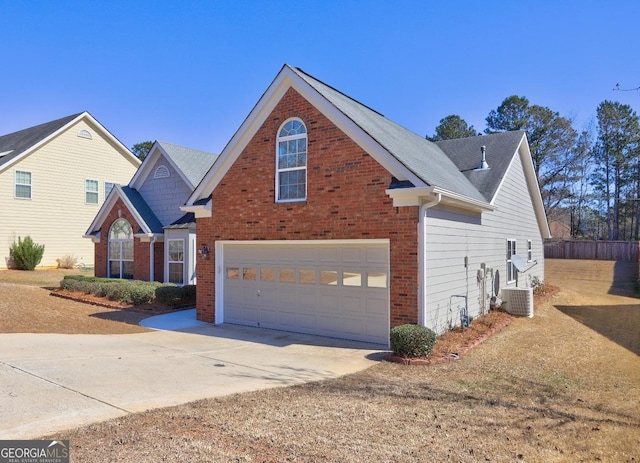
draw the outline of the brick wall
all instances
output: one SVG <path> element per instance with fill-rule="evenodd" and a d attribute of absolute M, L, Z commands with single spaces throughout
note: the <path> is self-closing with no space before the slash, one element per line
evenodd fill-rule
<path fill-rule="evenodd" d="M 101 228 L 101 242 L 95 244 L 95 275 L 99 277 L 107 277 L 108 273 L 108 237 L 110 228 L 115 221 L 120 217 L 128 220 L 135 234 L 140 228 L 133 216 L 124 204 L 119 198 L 109 213 Z M 134 238 L 134 279 L 148 281 L 150 276 L 149 268 L 150 248 L 150 243 L 141 241 Z M 163 243 L 154 243 L 155 262 L 154 266 L 155 272 L 154 281 L 163 281 Z"/>
<path fill-rule="evenodd" d="M 213 192 L 213 217 L 197 220 L 198 249 L 205 243 L 211 248 L 210 259 L 198 261 L 198 319 L 215 323 L 214 302 L 215 240 L 284 240 L 365 239 L 390 239 L 390 276 L 391 326 L 418 322 L 418 273 L 417 260 L 418 238 L 418 207 L 393 208 L 391 199 L 384 192 L 391 182 L 391 175 L 380 165 L 293 89 L 289 89 Z M 300 118 L 306 126 L 308 134 L 307 199 L 303 202 L 280 204 L 275 203 L 275 147 L 277 133 L 283 122 L 292 117 Z"/>

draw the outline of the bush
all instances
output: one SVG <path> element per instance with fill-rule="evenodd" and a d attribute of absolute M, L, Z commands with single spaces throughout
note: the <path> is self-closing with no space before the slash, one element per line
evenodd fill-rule
<path fill-rule="evenodd" d="M 155 295 L 160 302 L 173 307 L 195 303 L 195 285 L 188 285 L 180 287 L 172 285 L 163 285 L 156 288 Z"/>
<path fill-rule="evenodd" d="M 63 257 L 56 259 L 57 265 L 58 263 L 58 268 L 63 269 L 72 269 L 76 267 L 77 263 L 77 258 L 71 255 L 67 255 Z"/>
<path fill-rule="evenodd" d="M 173 307 L 195 303 L 195 285 L 188 285 L 181 287 L 170 284 L 134 280 L 134 281 L 118 279 L 85 276 L 81 275 L 65 275 L 60 284 L 60 288 L 65 290 L 82 292 L 100 297 L 105 297 L 111 300 L 136 305 L 151 303 L 156 299 L 160 302 Z"/>
<path fill-rule="evenodd" d="M 432 353 L 436 340 L 436 334 L 430 329 L 423 326 L 412 324 L 406 324 L 395 327 L 391 330 L 390 337 L 391 348 L 394 354 L 399 356 L 412 358 L 419 357 L 427 357 Z"/>
<path fill-rule="evenodd" d="M 10 247 L 10 257 L 15 267 L 20 270 L 34 270 L 37 265 L 41 262 L 44 252 L 45 246 L 34 243 L 30 236 L 26 236 L 23 241 L 19 236 L 16 244 L 15 240 Z"/>

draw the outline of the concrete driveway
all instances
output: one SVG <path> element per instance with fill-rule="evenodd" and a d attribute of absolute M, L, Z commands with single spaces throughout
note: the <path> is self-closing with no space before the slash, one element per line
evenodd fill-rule
<path fill-rule="evenodd" d="M 147 324 L 160 330 L 146 333 L 119 335 L 0 334 L 0 439 L 28 439 L 90 423 L 151 409 L 179 404 L 199 399 L 280 386 L 286 386 L 338 376 L 362 370 L 379 361 L 385 348 L 381 346 L 278 331 L 228 325 L 214 326 L 198 322 L 187 312 L 147 319 Z"/>

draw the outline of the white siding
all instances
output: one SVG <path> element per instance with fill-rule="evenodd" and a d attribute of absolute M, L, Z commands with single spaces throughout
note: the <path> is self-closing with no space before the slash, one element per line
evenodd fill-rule
<path fill-rule="evenodd" d="M 164 156 L 160 156 L 152 167 L 142 186 L 138 190 L 149 206 L 163 225 L 169 225 L 181 217 L 185 213 L 179 209 L 186 201 L 191 193 L 191 189 L 183 180 Z M 169 173 L 169 177 L 159 178 L 153 178 L 157 168 L 162 165 L 166 166 Z"/>
<path fill-rule="evenodd" d="M 544 278 L 544 266 L 543 243 L 526 183 L 520 157 L 516 156 L 494 201 L 495 210 L 481 215 L 442 206 L 427 210 L 425 252 L 426 301 L 425 324 L 439 334 L 460 323 L 460 312 L 464 303 L 462 298 L 451 298 L 455 295 L 468 295 L 469 314 L 476 318 L 483 310 L 488 311 L 491 292 L 492 277 L 487 276 L 485 298 L 481 294 L 481 285 L 478 281 L 478 271 L 483 263 L 499 275 L 501 288 L 506 287 L 506 239 L 515 239 L 517 243 L 517 254 L 527 260 L 527 239 L 532 241 L 533 259 L 539 262 L 519 278 L 519 287 L 528 287 L 530 277 Z M 468 268 L 464 267 L 467 256 Z M 513 282 L 509 287 L 516 286 Z"/>
<path fill-rule="evenodd" d="M 120 149 L 101 136 L 100 131 L 85 121 L 81 120 L 34 152 L 0 173 L 0 266 L 4 267 L 9 254 L 9 246 L 17 237 L 30 235 L 36 243 L 45 244 L 45 253 L 40 266 L 57 266 L 56 259 L 72 254 L 85 265 L 92 266 L 94 261 L 94 244 L 83 236 L 104 201 L 104 182 L 116 182 L 126 186 L 138 167 L 126 158 Z M 30 171 L 32 175 L 32 199 L 14 199 L 14 174 L 16 170 Z M 99 204 L 85 204 L 85 179 L 98 180 Z M 92 135 L 92 139 L 77 137 L 79 130 L 88 130 Z"/>

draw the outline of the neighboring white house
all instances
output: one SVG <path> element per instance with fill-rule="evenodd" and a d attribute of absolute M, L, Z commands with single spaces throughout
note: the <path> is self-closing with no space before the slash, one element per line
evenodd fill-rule
<path fill-rule="evenodd" d="M 93 245 L 83 238 L 83 234 L 114 185 L 127 184 L 141 163 L 135 156 L 87 111 L 5 135 L 0 137 L 0 246 L 1 266 L 5 267 L 9 259 L 9 247 L 19 237 L 30 236 L 36 243 L 46 245 L 41 267 L 57 266 L 57 260 L 69 256 L 77 258 L 79 263 L 93 267 Z"/>
<path fill-rule="evenodd" d="M 178 284 L 194 284 L 196 279 L 196 226 L 193 214 L 183 212 L 180 208 L 215 161 L 217 155 L 164 142 L 156 141 L 141 165 L 127 186 L 114 188 L 86 231 L 85 237 L 91 239 L 95 245 L 95 276 L 167 282 Z"/>

